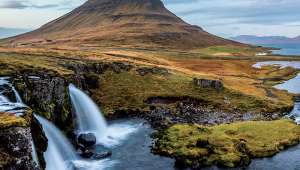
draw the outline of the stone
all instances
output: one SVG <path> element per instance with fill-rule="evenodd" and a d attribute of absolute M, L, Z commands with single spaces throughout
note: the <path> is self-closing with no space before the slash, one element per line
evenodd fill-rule
<path fill-rule="evenodd" d="M 164 68 L 154 67 L 144 67 L 137 69 L 137 71 L 140 76 L 144 76 L 148 74 L 154 74 L 161 75 L 165 75 L 169 74 L 169 71 L 168 70 Z"/>
<path fill-rule="evenodd" d="M 32 147 L 31 144 L 32 139 L 31 136 L 31 131 L 29 127 L 10 127 L 12 128 L 4 129 L 0 129 L 0 163 L 0 169 L 11 170 L 34 170 L 38 169 L 35 164 L 31 156 Z"/>
<path fill-rule="evenodd" d="M 96 153 L 91 157 L 91 158 L 95 160 L 104 159 L 109 157 L 112 156 L 112 152 L 110 151 L 104 151 L 106 152 Z"/>
<path fill-rule="evenodd" d="M 79 145 L 80 145 L 86 148 L 89 147 L 90 147 L 96 144 L 96 139 L 95 135 L 91 133 L 86 133 L 88 134 L 80 134 L 77 139 L 78 146 Z"/>
<path fill-rule="evenodd" d="M 202 88 L 212 88 L 218 91 L 218 92 L 222 91 L 224 87 L 222 82 L 218 80 L 201 79 L 195 78 L 194 78 L 194 84 Z"/>

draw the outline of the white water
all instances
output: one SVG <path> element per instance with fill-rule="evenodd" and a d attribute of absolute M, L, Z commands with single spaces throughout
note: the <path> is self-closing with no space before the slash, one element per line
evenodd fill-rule
<path fill-rule="evenodd" d="M 12 86 L 11 87 L 14 92 L 16 99 L 17 104 L 18 103 L 23 104 L 23 101 L 18 92 L 15 88 L 16 87 Z"/>
<path fill-rule="evenodd" d="M 72 83 L 69 87 L 70 96 L 71 98 L 73 108 L 74 107 L 76 115 L 78 129 L 80 134 L 81 133 L 85 133 L 89 132 L 94 133 L 97 139 L 97 142 L 101 141 L 107 134 L 107 124 L 102 114 L 97 106 L 92 100 L 90 97 L 80 90 L 75 87 Z"/>
<path fill-rule="evenodd" d="M 31 154 L 34 161 L 37 167 L 41 167 L 40 166 L 37 154 L 36 149 L 36 148 L 33 141 L 31 141 L 32 151 L 32 153 Z"/>
<path fill-rule="evenodd" d="M 76 153 L 72 145 L 68 140 L 57 127 L 55 127 L 52 123 L 45 119 L 39 116 L 35 115 L 37 119 L 42 125 L 44 131 L 48 140 L 48 146 L 47 151 L 43 154 L 46 162 L 46 170 L 72 170 L 76 169 L 81 170 L 101 170 L 106 169 L 112 166 L 117 162 L 109 160 L 108 159 L 104 160 L 86 160 L 79 157 Z"/>
<path fill-rule="evenodd" d="M 138 127 L 125 123 L 115 124 L 108 127 L 106 121 L 97 105 L 93 101 L 89 96 L 82 91 L 71 84 L 69 88 L 72 104 L 75 110 L 79 133 L 94 133 L 96 137 L 98 145 L 99 143 L 107 147 L 113 147 L 118 145 L 127 138 L 128 135 L 136 131 L 137 131 Z"/>
<path fill-rule="evenodd" d="M 296 102 L 293 110 L 289 115 L 290 118 L 294 118 L 297 124 L 300 125 L 300 102 Z"/>
<path fill-rule="evenodd" d="M 2 86 L 7 85 L 5 86 L 11 88 L 11 89 L 14 93 L 16 100 L 16 102 L 11 102 L 7 97 L 3 95 L 3 91 L 0 91 L 0 112 L 14 113 L 15 114 L 18 116 L 23 114 L 24 112 L 24 108 L 28 107 L 23 103 L 23 102 L 19 94 L 15 88 L 13 86 L 8 80 L 10 78 L 6 77 L 0 77 L 0 86 Z"/>
<path fill-rule="evenodd" d="M 46 168 L 48 170 L 66 170 L 71 169 L 71 162 L 74 160 L 78 160 L 79 158 L 76 154 L 75 150 L 74 149 L 71 144 L 66 138 L 60 131 L 59 129 L 55 127 L 52 123 L 45 119 L 37 115 L 35 115 L 35 116 L 42 126 L 46 136 L 48 140 L 48 146 L 47 150 L 44 154 L 44 157 L 47 163 Z"/>

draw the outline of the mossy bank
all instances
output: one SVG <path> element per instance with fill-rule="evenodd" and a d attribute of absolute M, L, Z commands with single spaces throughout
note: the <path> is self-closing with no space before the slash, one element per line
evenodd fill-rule
<path fill-rule="evenodd" d="M 251 162 L 251 158 L 267 157 L 275 154 L 288 147 L 299 143 L 300 135 L 300 127 L 298 126 L 291 120 L 283 119 L 285 120 L 269 121 L 250 121 L 219 125 L 210 127 L 193 124 L 181 124 L 175 125 L 157 134 L 157 141 L 153 150 L 155 153 L 175 158 L 178 166 L 189 167 L 196 169 L 202 167 L 214 165 L 229 167 L 246 166 Z"/>

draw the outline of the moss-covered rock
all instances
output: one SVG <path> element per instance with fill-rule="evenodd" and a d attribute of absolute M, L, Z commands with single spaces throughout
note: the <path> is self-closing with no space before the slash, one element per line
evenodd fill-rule
<path fill-rule="evenodd" d="M 32 146 L 31 144 L 32 140 L 30 125 L 32 121 L 32 115 L 29 109 L 24 115 L 24 117 L 18 117 L 10 113 L 0 113 L 0 169 L 11 170 L 18 169 L 31 170 L 37 168 L 31 156 Z"/>

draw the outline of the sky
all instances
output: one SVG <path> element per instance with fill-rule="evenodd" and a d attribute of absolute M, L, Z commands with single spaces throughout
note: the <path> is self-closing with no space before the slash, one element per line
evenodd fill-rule
<path fill-rule="evenodd" d="M 300 0 L 163 0 L 167 8 L 190 24 L 197 25 L 209 32 L 226 38 L 241 35 L 276 36 L 283 36 L 294 37 L 300 35 L 300 14 L 299 10 L 300 4 Z M 85 2 L 85 0 L 0 0 L 0 27 L 28 29 L 34 29 L 70 11 Z"/>

